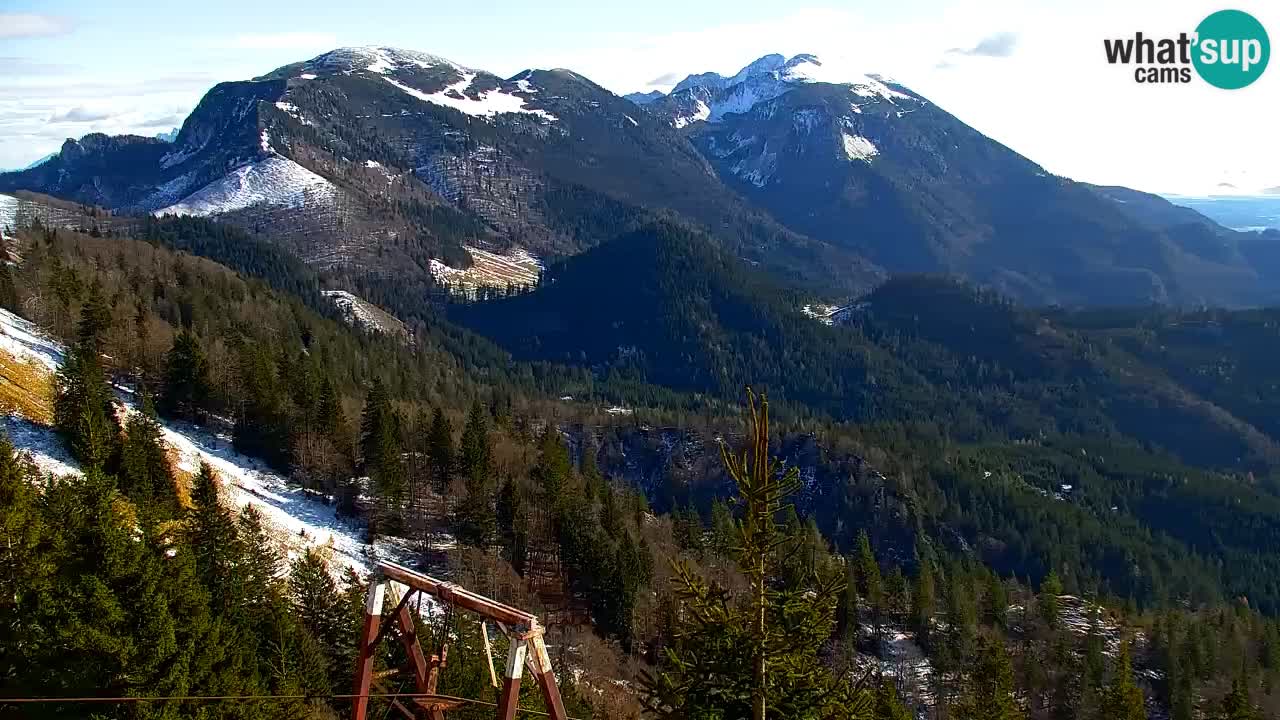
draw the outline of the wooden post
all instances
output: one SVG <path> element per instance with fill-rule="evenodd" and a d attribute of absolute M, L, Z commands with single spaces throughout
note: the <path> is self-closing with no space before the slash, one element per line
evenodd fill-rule
<path fill-rule="evenodd" d="M 363 630 L 359 641 L 355 683 L 353 691 L 356 696 L 353 701 L 353 720 L 366 720 L 374 657 L 375 644 L 378 637 L 385 592 L 385 583 L 380 579 L 375 579 L 370 584 L 366 594 L 365 617 Z"/>
<path fill-rule="evenodd" d="M 550 717 L 554 720 L 567 720 L 567 715 L 558 688 L 544 640 L 541 627 L 535 627 L 531 632 L 529 643 L 533 646 L 529 656 Z"/>
<path fill-rule="evenodd" d="M 413 670 L 416 689 L 421 693 L 434 692 L 434 688 L 428 688 L 428 681 L 429 669 L 416 632 L 416 628 L 408 602 L 409 596 L 413 594 L 415 590 L 409 589 L 403 601 L 399 604 L 396 621 L 400 631 L 399 638 L 409 658 Z"/>
<path fill-rule="evenodd" d="M 510 642 L 510 646 L 501 694 L 498 704 L 497 720 L 514 720 L 518 703 L 521 680 L 526 659 L 527 646 L 525 639 L 518 637 L 513 637 Z"/>

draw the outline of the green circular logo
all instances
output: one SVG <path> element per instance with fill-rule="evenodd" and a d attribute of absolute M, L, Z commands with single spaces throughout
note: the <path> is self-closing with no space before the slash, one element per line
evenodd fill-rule
<path fill-rule="evenodd" d="M 1269 60 L 1269 38 L 1261 23 L 1248 13 L 1237 10 L 1222 10 L 1209 15 L 1196 28 L 1198 38 L 1192 59 L 1198 74 L 1208 83 L 1222 89 L 1238 89 L 1250 85 L 1263 73 Z"/>

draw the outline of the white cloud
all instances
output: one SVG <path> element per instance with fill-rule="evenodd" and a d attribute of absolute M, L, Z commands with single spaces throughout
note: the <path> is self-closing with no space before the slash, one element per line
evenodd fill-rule
<path fill-rule="evenodd" d="M 54 36 L 71 32 L 74 25 L 69 19 L 52 15 L 19 13 L 0 13 L 0 38 L 22 38 Z"/>

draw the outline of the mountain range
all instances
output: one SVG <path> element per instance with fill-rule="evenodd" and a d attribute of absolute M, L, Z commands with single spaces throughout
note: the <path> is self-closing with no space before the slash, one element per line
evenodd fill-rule
<path fill-rule="evenodd" d="M 1269 236 L 1234 232 L 1152 196 L 1134 204 L 1112 192 L 1058 177 L 968 126 L 914 91 L 882 75 L 836 75 L 814 55 L 765 55 L 731 76 L 705 72 L 688 76 L 666 94 L 619 97 L 570 69 L 525 70 L 507 79 L 424 53 L 380 47 L 338 49 L 246 81 L 223 83 L 208 91 L 171 143 L 151 137 L 90 135 L 66 142 L 57 156 L 32 168 L 0 175 L 0 191 L 29 190 L 125 213 L 212 215 L 276 242 L 309 264 L 376 284 L 427 289 L 472 263 L 478 254 L 530 253 L 549 262 L 578 254 L 660 217 L 692 223 L 733 255 L 814 296 L 835 299 L 864 293 L 892 274 L 924 272 L 955 274 L 1031 304 L 1179 304 L 1258 305 L 1280 299 L 1280 282 Z"/>

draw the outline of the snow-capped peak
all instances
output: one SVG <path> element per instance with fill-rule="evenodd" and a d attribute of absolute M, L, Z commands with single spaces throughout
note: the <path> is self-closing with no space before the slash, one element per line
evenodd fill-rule
<path fill-rule="evenodd" d="M 464 73 L 467 69 L 443 57 L 421 52 L 385 46 L 363 46 L 338 48 L 318 56 L 302 64 L 302 69 L 309 74 L 315 71 L 342 72 L 354 72 L 365 71 L 385 75 L 400 69 L 429 68 L 445 66 Z"/>
<path fill-rule="evenodd" d="M 901 101 L 917 101 L 914 97 L 889 87 L 882 76 L 847 72 L 840 68 L 825 64 L 815 54 L 803 53 L 788 58 L 775 53 L 763 56 L 745 66 L 733 76 L 727 77 L 711 72 L 688 76 L 675 86 L 668 98 L 676 110 L 672 117 L 672 125 L 678 128 L 699 121 L 717 122 L 726 114 L 748 112 L 759 103 L 774 99 L 800 85 L 818 83 L 847 86 L 852 95 L 862 98 L 874 98 L 896 104 Z M 855 113 L 860 103 L 854 102 L 850 105 Z"/>
<path fill-rule="evenodd" d="M 789 61 L 781 54 L 773 53 L 761 57 L 744 67 L 740 71 L 727 81 L 725 85 L 731 85 L 744 81 L 753 76 L 774 73 L 796 59 Z M 814 57 L 806 54 L 802 57 Z"/>

